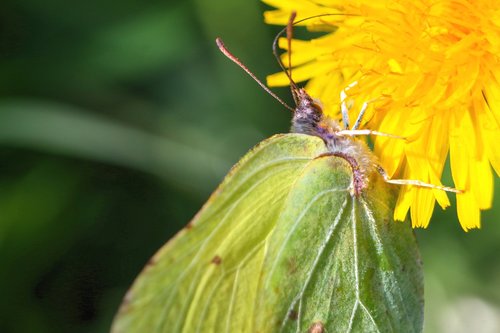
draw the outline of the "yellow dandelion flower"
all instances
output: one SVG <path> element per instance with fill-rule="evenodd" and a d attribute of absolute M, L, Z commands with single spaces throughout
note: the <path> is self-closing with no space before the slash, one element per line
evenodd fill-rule
<path fill-rule="evenodd" d="M 457 196 L 457 210 L 460 223 L 465 231 L 480 227 L 480 211 L 491 207 L 493 195 L 493 167 L 498 175 L 500 171 L 500 145 L 496 141 L 500 136 L 500 2 L 496 0 L 359 0 L 355 1 L 325 0 L 262 0 L 277 9 L 265 12 L 266 23 L 286 25 L 291 11 L 297 11 L 297 20 L 317 15 L 336 13 L 348 15 L 326 16 L 301 22 L 312 30 L 330 32 L 323 36 L 310 40 L 293 40 L 293 76 L 298 81 L 309 80 L 306 88 L 311 95 L 321 100 L 326 113 L 334 117 L 339 117 L 339 96 L 341 91 L 354 82 L 358 83 L 346 92 L 355 112 L 364 101 L 372 101 L 364 120 L 371 129 L 407 137 L 407 141 L 381 137 L 375 138 L 375 153 L 390 176 L 419 180 L 439 185 L 445 162 L 449 153 L 453 179 L 456 187 L 466 192 Z M 447 195 L 442 191 L 405 186 L 401 189 L 395 211 L 395 219 L 403 220 L 410 210 L 413 227 L 427 227 L 436 201 L 444 208 L 450 204 Z M 267 78 L 270 86 L 287 85 L 288 81 L 282 72 Z M 280 46 L 286 49 L 286 41 L 280 39 Z"/>

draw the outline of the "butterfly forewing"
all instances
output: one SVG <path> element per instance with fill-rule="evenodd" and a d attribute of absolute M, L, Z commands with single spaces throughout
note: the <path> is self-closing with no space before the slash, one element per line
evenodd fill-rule
<path fill-rule="evenodd" d="M 316 156 L 326 151 L 321 139 L 303 135 L 283 135 L 274 137 L 261 143 L 249 153 L 237 164 L 190 224 L 162 248 L 150 261 L 127 294 L 113 325 L 113 332 L 224 332 L 249 332 L 254 311 L 256 292 L 265 251 L 266 240 L 273 229 L 289 190 L 304 167 Z"/>

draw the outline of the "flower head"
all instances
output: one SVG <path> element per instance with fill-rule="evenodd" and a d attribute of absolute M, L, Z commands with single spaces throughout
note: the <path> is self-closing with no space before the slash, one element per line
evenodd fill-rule
<path fill-rule="evenodd" d="M 500 145 L 496 142 L 500 136 L 500 4 L 497 0 L 382 0 L 378 1 L 302 0 L 262 0 L 277 9 L 265 13 L 266 22 L 273 24 L 286 24 L 291 11 L 297 11 L 297 20 L 321 14 L 337 14 L 304 21 L 300 24 L 307 25 L 309 29 L 329 32 L 324 36 L 310 40 L 294 40 L 292 44 L 293 75 L 296 81 L 309 80 L 306 88 L 311 96 L 321 99 L 326 113 L 334 117 L 339 117 L 339 95 L 344 88 L 355 113 L 365 100 L 370 102 L 363 124 L 374 130 L 406 137 L 407 141 L 384 137 L 375 138 L 375 152 L 383 166 L 391 177 L 419 180 L 438 185 L 449 153 L 453 179 L 456 187 L 465 193 L 457 195 L 457 212 L 463 230 L 480 227 L 480 211 L 491 207 L 493 195 L 493 176 L 491 165 L 500 174 Z M 404 220 L 409 210 L 413 226 L 424 227 L 428 225 L 436 201 L 444 208 L 450 205 L 447 195 L 442 191 L 406 186 L 401 188 L 395 212 L 395 219 Z M 268 76 L 269 85 L 285 85 L 289 82 L 283 73 Z M 280 46 L 286 49 L 286 41 L 280 41 Z M 355 81 L 355 87 L 345 89 Z"/>

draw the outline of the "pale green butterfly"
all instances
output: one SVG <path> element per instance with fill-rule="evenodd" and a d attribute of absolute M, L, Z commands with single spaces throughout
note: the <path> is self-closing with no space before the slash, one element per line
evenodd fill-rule
<path fill-rule="evenodd" d="M 373 155 L 364 143 L 354 139 L 352 135 L 385 134 L 358 129 L 366 104 L 352 129 L 341 129 L 337 122 L 323 115 L 320 106 L 304 90 L 297 87 L 289 75 L 297 107 L 293 109 L 292 134 L 276 135 L 260 143 L 238 162 L 194 219 L 151 259 L 126 295 L 112 327 L 112 333 L 139 332 L 327 332 L 421 332 L 423 319 L 423 282 L 420 257 L 414 236 L 409 223 L 394 223 L 393 218 L 394 194 L 388 183 L 406 184 L 453 190 L 408 180 L 390 180 L 376 163 Z M 268 90 L 257 78 L 228 51 L 218 39 L 220 49 Z M 344 100 L 342 106 L 344 124 L 348 125 L 347 108 Z M 285 105 L 277 96 L 269 92 Z"/>

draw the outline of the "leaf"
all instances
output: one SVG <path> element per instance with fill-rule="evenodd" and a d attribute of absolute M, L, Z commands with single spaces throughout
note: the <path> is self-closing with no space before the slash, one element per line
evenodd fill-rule
<path fill-rule="evenodd" d="M 127 294 L 113 325 L 112 332 L 306 332 L 420 332 L 422 328 L 423 292 L 421 265 L 413 233 L 408 223 L 395 223 L 392 219 L 394 198 L 388 186 L 378 176 L 371 179 L 369 188 L 359 197 L 352 196 L 349 191 L 352 175 L 350 165 L 342 158 L 331 156 L 317 157 L 328 151 L 322 140 L 316 137 L 299 134 L 277 135 L 259 144 L 237 164 L 192 222 L 153 257 Z"/>

